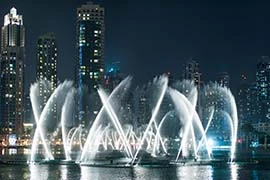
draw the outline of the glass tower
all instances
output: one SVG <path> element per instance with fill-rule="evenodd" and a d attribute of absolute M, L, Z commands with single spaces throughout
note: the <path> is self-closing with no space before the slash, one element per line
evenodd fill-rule
<path fill-rule="evenodd" d="M 40 109 L 41 111 L 47 102 L 52 92 L 56 89 L 57 85 L 57 61 L 58 57 L 57 50 L 57 44 L 55 36 L 53 33 L 48 33 L 39 37 L 37 43 L 37 80 L 42 81 L 43 81 L 43 83 L 39 83 L 39 97 L 40 95 L 42 101 L 41 104 Z M 50 115 L 52 115 L 51 119 L 52 118 L 56 120 L 56 103 L 55 103 L 50 111 Z"/>
<path fill-rule="evenodd" d="M 104 74 L 104 40 L 105 36 L 104 13 L 104 8 L 91 2 L 88 2 L 77 9 L 77 41 L 76 45 L 77 51 L 75 79 L 75 83 L 78 88 L 78 94 L 77 98 L 78 106 L 77 113 L 79 124 L 85 125 L 85 121 L 88 111 L 88 106 L 86 102 L 83 94 L 86 92 L 91 93 L 95 93 L 98 85 L 103 84 Z"/>
<path fill-rule="evenodd" d="M 258 117 L 257 117 L 260 122 L 269 122 L 270 118 L 270 73 L 270 58 L 267 56 L 263 56 L 260 58 L 260 62 L 257 65 L 256 79 L 257 93 L 258 114 Z"/>
<path fill-rule="evenodd" d="M 23 20 L 22 15 L 17 15 L 17 10 L 13 7 L 8 14 L 4 16 L 4 25 L 1 30 L 1 73 L 0 84 L 1 88 L 0 92 L 1 110 L 1 116 L 0 120 L 1 124 L 1 134 L 5 136 L 3 138 L 10 140 L 8 143 L 12 143 L 11 138 L 13 139 L 22 134 L 23 128 L 23 104 L 24 86 L 24 70 L 25 48 L 25 28 L 23 24 Z"/>

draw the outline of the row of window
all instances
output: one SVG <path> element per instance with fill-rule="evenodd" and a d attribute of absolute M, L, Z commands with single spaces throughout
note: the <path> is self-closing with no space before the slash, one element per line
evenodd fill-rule
<path fill-rule="evenodd" d="M 78 11 L 79 15 L 82 13 L 88 13 L 93 12 L 91 13 L 95 12 L 98 13 L 99 11 L 100 14 L 104 12 L 102 9 L 96 8 L 94 9 L 83 9 Z"/>
<path fill-rule="evenodd" d="M 98 17 L 93 17 L 95 18 L 91 17 L 90 18 L 88 17 L 83 17 L 82 20 L 102 20 L 100 21 L 104 20 L 104 18 Z"/>

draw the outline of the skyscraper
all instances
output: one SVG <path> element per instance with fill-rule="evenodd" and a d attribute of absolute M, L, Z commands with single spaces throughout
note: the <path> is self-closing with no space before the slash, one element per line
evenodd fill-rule
<path fill-rule="evenodd" d="M 184 63 L 183 79 L 186 79 L 193 80 L 196 85 L 197 85 L 199 89 L 201 85 L 201 73 L 199 71 L 199 63 L 195 61 L 192 59 L 188 61 L 187 60 L 185 64 Z"/>
<path fill-rule="evenodd" d="M 108 90 L 112 91 L 124 78 L 124 75 L 121 73 L 120 68 L 120 62 L 118 61 L 116 62 L 114 62 L 106 66 L 107 68 L 105 76 L 105 86 Z"/>
<path fill-rule="evenodd" d="M 258 122 L 257 116 L 258 112 L 256 111 L 258 110 L 257 103 L 257 92 L 256 83 L 249 83 L 248 84 L 246 75 L 243 74 L 241 77 L 241 80 L 239 84 L 237 98 L 237 106 L 239 123 L 239 127 L 241 127 L 246 124 L 257 124 Z"/>
<path fill-rule="evenodd" d="M 57 85 L 57 58 L 58 60 L 57 52 L 57 44 L 55 36 L 53 33 L 48 33 L 39 37 L 37 43 L 37 80 L 44 81 L 46 81 L 46 88 L 44 83 L 39 83 L 39 96 L 42 97 L 42 100 L 40 108 L 42 109 L 45 105 L 49 98 L 51 93 L 56 89 Z M 51 114 L 53 119 L 56 119 L 56 103 L 55 103 L 50 111 Z"/>
<path fill-rule="evenodd" d="M 194 81 L 194 83 L 197 87 L 198 93 L 200 94 L 202 83 L 201 78 L 201 74 L 199 70 L 199 63 L 191 58 L 191 59 L 185 62 L 184 67 L 183 75 L 183 79 L 190 80 Z M 202 117 L 201 100 L 199 96 L 196 108 L 200 117 Z"/>
<path fill-rule="evenodd" d="M 256 79 L 257 92 L 258 112 L 258 118 L 260 122 L 269 122 L 270 118 L 270 60 L 268 56 L 262 56 L 260 59 L 259 63 L 257 64 Z"/>
<path fill-rule="evenodd" d="M 1 80 L 0 84 L 1 88 L 0 92 L 1 110 L 1 133 L 8 136 L 5 136 L 5 138 L 15 137 L 22 134 L 23 126 L 23 113 L 24 77 L 24 71 L 25 49 L 25 28 L 23 24 L 23 20 L 22 15 L 17 15 L 17 11 L 14 7 L 10 9 L 10 13 L 6 14 L 4 18 L 4 25 L 1 32 Z"/>
<path fill-rule="evenodd" d="M 104 12 L 104 8 L 99 5 L 88 2 L 77 9 L 77 43 L 76 47 L 77 49 L 77 53 L 75 79 L 75 83 L 79 90 L 77 98 L 78 101 L 77 118 L 80 124 L 85 124 L 85 115 L 87 112 L 87 105 L 84 98 L 83 93 L 84 92 L 83 88 L 86 87 L 88 92 L 95 92 L 98 85 L 103 84 L 104 74 L 104 43 L 105 37 Z"/>
<path fill-rule="evenodd" d="M 88 86 L 89 90 L 96 88 L 99 84 L 103 83 L 104 73 L 104 37 L 105 33 L 104 18 L 104 8 L 92 3 L 93 2 L 89 2 L 83 5 L 77 9 L 77 51 L 78 55 L 77 58 L 77 63 L 76 61 L 77 67 L 76 82 L 79 87 L 83 85 Z"/>
<path fill-rule="evenodd" d="M 220 72 L 218 75 L 217 81 L 219 85 L 223 86 L 224 87 L 228 87 L 229 89 L 230 85 L 230 77 L 228 73 L 226 72 Z"/>

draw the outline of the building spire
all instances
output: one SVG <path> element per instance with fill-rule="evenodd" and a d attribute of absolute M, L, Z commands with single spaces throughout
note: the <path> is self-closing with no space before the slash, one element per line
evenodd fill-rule
<path fill-rule="evenodd" d="M 14 7 L 13 6 L 10 10 L 10 14 L 12 14 L 14 16 L 18 15 L 17 14 L 17 9 Z"/>
<path fill-rule="evenodd" d="M 23 22 L 22 15 L 17 14 L 17 9 L 14 7 L 13 6 L 10 10 L 10 12 L 4 16 L 4 26 L 11 24 L 22 25 L 23 25 Z"/>

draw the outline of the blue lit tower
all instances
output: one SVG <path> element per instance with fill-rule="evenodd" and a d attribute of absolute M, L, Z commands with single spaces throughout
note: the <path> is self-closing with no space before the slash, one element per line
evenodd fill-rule
<path fill-rule="evenodd" d="M 112 62 L 112 63 L 106 66 L 107 67 L 105 77 L 105 86 L 108 90 L 112 91 L 124 78 L 124 76 L 120 71 L 120 62 L 118 61 L 114 62 Z"/>
<path fill-rule="evenodd" d="M 95 92 L 98 85 L 103 84 L 104 74 L 104 43 L 105 37 L 104 12 L 104 8 L 98 5 L 91 2 L 88 2 L 77 9 L 77 46 L 76 44 L 77 52 L 75 79 L 75 82 L 79 90 L 78 95 L 78 107 L 77 111 L 79 124 L 85 125 L 85 115 L 87 112 L 87 106 L 83 94 L 85 86 L 90 93 Z"/>
<path fill-rule="evenodd" d="M 268 56 L 262 56 L 258 64 L 257 65 L 256 79 L 257 93 L 257 97 L 258 115 L 258 120 L 261 122 L 268 122 L 270 118 L 270 60 Z"/>
<path fill-rule="evenodd" d="M 13 7 L 8 14 L 4 15 L 4 25 L 1 30 L 1 75 L 0 90 L 1 112 L 1 116 L 0 120 L 1 124 L 1 130 L 2 134 L 6 135 L 5 138 L 20 136 L 22 134 L 23 126 L 23 99 L 24 91 L 23 93 L 24 77 L 24 70 L 25 48 L 25 28 L 23 24 L 23 20 L 22 15 L 17 15 L 17 10 Z"/>

